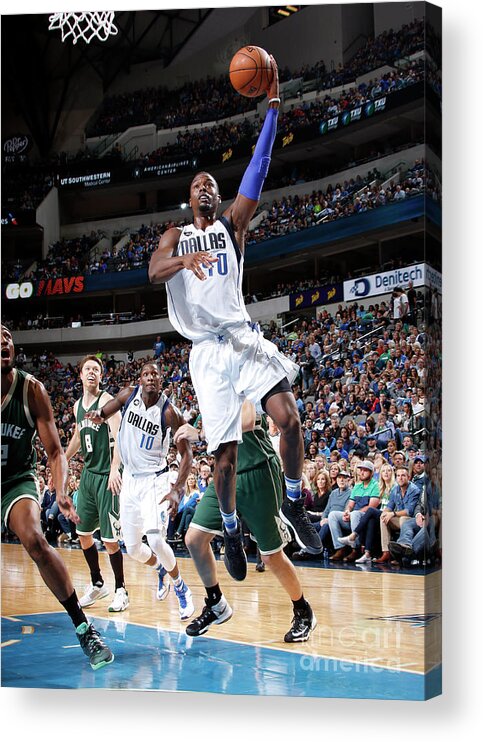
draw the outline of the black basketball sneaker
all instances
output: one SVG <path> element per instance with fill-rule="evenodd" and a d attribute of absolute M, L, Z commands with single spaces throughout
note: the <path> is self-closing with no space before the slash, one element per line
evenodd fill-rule
<path fill-rule="evenodd" d="M 94 628 L 92 624 L 88 624 L 84 622 L 76 628 L 76 633 L 81 647 L 85 654 L 88 658 L 92 669 L 96 670 L 110 663 L 114 660 L 114 656 L 111 651 L 102 640 L 98 631 Z"/>
<path fill-rule="evenodd" d="M 321 553 L 323 549 L 321 539 L 314 526 L 310 521 L 305 508 L 305 498 L 301 497 L 295 500 L 287 498 L 283 501 L 279 511 L 280 518 L 289 528 L 300 547 L 309 553 L 315 555 Z"/>
<path fill-rule="evenodd" d="M 233 534 L 228 532 L 223 523 L 224 545 L 225 543 L 224 560 L 225 566 L 231 577 L 238 581 L 242 581 L 246 578 L 247 572 L 247 560 L 242 540 L 242 534 L 239 520 L 237 518 L 237 531 Z"/>
<path fill-rule="evenodd" d="M 200 615 L 186 627 L 186 633 L 190 636 L 199 636 L 207 632 L 211 624 L 220 624 L 229 620 L 233 614 L 233 610 L 224 597 L 222 596 L 218 603 L 212 606 L 208 605 L 205 598 L 205 605 Z"/>
<path fill-rule="evenodd" d="M 309 604 L 306 609 L 294 608 L 294 615 L 291 628 L 284 637 L 285 643 L 302 642 L 307 641 L 311 633 L 315 628 L 317 624 L 317 620 Z"/>

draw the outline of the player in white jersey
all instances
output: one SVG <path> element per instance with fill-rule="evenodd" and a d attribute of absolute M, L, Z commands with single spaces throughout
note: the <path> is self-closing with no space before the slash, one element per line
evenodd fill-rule
<path fill-rule="evenodd" d="M 268 111 L 250 163 L 244 175 L 236 198 L 219 219 L 216 213 L 221 200 L 217 183 L 209 173 L 199 172 L 190 185 L 190 203 L 193 213 L 193 224 L 181 229 L 173 228 L 166 231 L 150 261 L 149 276 L 152 283 L 166 283 L 170 321 L 179 332 L 193 342 L 190 358 L 190 373 L 196 391 L 209 451 L 215 455 L 214 479 L 222 516 L 225 540 L 225 564 L 232 577 L 243 581 L 247 568 L 236 511 L 235 480 L 238 442 L 242 440 L 241 407 L 245 398 L 255 402 L 261 399 L 263 407 L 281 431 L 280 453 L 283 461 L 287 497 L 280 510 L 281 519 L 292 529 L 297 540 L 309 553 L 319 553 L 322 548 L 319 536 L 308 519 L 301 494 L 301 481 L 304 453 L 300 419 L 290 385 L 299 368 L 279 352 L 276 346 L 265 339 L 256 325 L 252 323 L 245 307 L 242 294 L 243 259 L 246 231 L 256 210 L 269 165 L 276 129 L 280 102 L 277 66 L 272 56 L 273 79 L 268 91 Z"/>
<path fill-rule="evenodd" d="M 154 568 L 158 573 L 158 600 L 167 598 L 170 586 L 169 581 L 164 582 L 164 577 L 168 572 L 173 581 L 175 594 L 178 599 L 180 616 L 183 620 L 188 619 L 194 611 L 191 592 L 181 577 L 176 559 L 171 548 L 166 542 L 166 532 L 170 515 L 175 517 L 187 477 L 191 470 L 192 458 L 191 445 L 182 440 L 177 446 L 181 456 L 178 473 L 173 482 L 168 470 L 166 458 L 170 443 L 170 433 L 176 431 L 184 422 L 182 415 L 161 391 L 161 377 L 156 363 L 152 362 L 144 365 L 141 370 L 139 385 L 126 387 L 99 410 L 87 414 L 92 421 L 99 424 L 122 409 L 122 419 L 117 439 L 118 450 L 124 467 L 120 497 L 120 522 L 127 553 L 133 558 Z M 148 546 L 142 541 L 144 534 L 147 538 Z"/>

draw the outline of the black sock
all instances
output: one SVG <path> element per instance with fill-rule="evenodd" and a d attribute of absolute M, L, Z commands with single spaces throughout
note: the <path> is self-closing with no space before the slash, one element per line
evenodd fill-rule
<path fill-rule="evenodd" d="M 307 611 L 310 607 L 308 602 L 307 602 L 302 594 L 301 598 L 295 601 L 292 601 L 294 609 L 302 610 Z"/>
<path fill-rule="evenodd" d="M 207 605 L 211 607 L 212 606 L 217 604 L 222 597 L 222 593 L 218 583 L 211 587 L 205 587 L 206 592 L 207 596 Z"/>
<path fill-rule="evenodd" d="M 91 581 L 93 585 L 101 586 L 104 582 L 100 572 L 98 551 L 94 543 L 92 546 L 82 551 L 89 567 L 91 575 Z"/>
<path fill-rule="evenodd" d="M 88 623 L 88 620 L 83 611 L 78 601 L 75 589 L 72 594 L 67 600 L 63 601 L 59 601 L 65 609 L 70 617 L 73 623 L 75 628 L 76 628 L 83 623 Z"/>
<path fill-rule="evenodd" d="M 115 578 L 115 590 L 125 586 L 124 584 L 123 561 L 123 555 L 121 549 L 117 549 L 119 550 L 114 553 L 109 553 L 109 557 L 111 565 Z"/>

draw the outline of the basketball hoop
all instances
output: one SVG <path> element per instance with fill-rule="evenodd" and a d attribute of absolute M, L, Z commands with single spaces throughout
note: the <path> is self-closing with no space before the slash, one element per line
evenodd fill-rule
<path fill-rule="evenodd" d="M 117 35 L 118 29 L 113 22 L 115 13 L 111 11 L 106 12 L 56 13 L 49 16 L 49 30 L 61 29 L 61 39 L 63 43 L 70 35 L 74 45 L 79 39 L 83 39 L 88 45 L 95 37 L 101 41 L 106 41 L 110 35 Z"/>

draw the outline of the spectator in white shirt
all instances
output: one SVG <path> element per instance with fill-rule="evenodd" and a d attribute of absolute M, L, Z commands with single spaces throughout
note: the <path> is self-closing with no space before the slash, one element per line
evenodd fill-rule
<path fill-rule="evenodd" d="M 409 310 L 409 304 L 407 296 L 401 287 L 396 287 L 393 292 L 393 316 L 394 320 L 404 320 Z"/>

